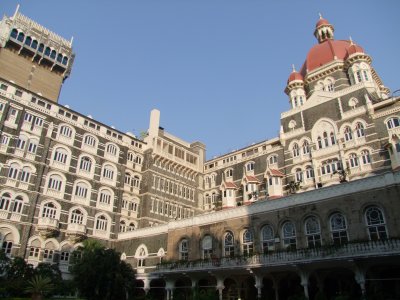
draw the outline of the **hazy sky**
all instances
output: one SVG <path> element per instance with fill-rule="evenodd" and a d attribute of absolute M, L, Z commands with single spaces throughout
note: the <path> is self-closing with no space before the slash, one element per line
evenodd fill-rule
<path fill-rule="evenodd" d="M 373 59 L 373 65 L 385 84 L 393 91 L 400 88 L 400 51 L 400 1 L 370 1 L 364 0 L 341 1 L 287 0 L 279 1 L 257 0 L 168 0 L 115 1 L 84 0 L 55 1 L 51 0 L 29 1 L 1 0 L 0 12 L 9 16 L 14 13 L 17 3 L 21 4 L 20 12 L 67 39 L 74 37 L 74 50 L 76 57 L 71 76 L 64 82 L 59 103 L 67 104 L 73 109 L 125 132 L 130 131 L 137 135 L 148 127 L 150 109 L 156 108 L 161 111 L 161 125 L 169 132 L 189 142 L 200 141 L 206 144 L 208 159 L 278 135 L 280 113 L 289 109 L 288 97 L 283 92 L 293 63 L 298 70 L 302 65 L 309 49 L 317 42 L 313 35 L 319 12 L 335 26 L 335 39 L 349 39 L 350 35 L 354 42 L 362 46 Z"/>

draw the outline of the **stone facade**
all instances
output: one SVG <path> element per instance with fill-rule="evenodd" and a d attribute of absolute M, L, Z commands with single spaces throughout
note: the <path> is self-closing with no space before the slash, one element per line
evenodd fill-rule
<path fill-rule="evenodd" d="M 152 293 L 156 299 L 191 298 L 197 293 L 211 293 L 222 299 L 286 299 L 300 292 L 312 300 L 320 292 L 330 297 L 344 292 L 354 298 L 379 290 L 398 289 L 398 282 L 390 280 L 399 277 L 400 234 L 398 221 L 400 188 L 400 99 L 389 95 L 363 49 L 350 41 L 333 40 L 333 26 L 323 19 L 318 20 L 315 33 L 319 43 L 312 48 L 301 71 L 291 73 L 285 90 L 292 108 L 282 113 L 279 136 L 206 161 L 206 148 L 201 142 L 185 142 L 160 127 L 160 111 L 152 110 L 147 135 L 140 139 L 129 133 L 124 133 L 56 103 L 62 82 L 71 72 L 73 57 L 72 44 L 19 13 L 18 8 L 13 17 L 4 17 L 0 24 L 0 238 L 3 251 L 11 257 L 20 256 L 35 266 L 40 262 L 58 263 L 64 275 L 68 276 L 69 260 L 85 238 L 93 238 L 118 251 L 137 270 L 138 294 Z M 387 279 L 380 287 L 369 281 Z"/>

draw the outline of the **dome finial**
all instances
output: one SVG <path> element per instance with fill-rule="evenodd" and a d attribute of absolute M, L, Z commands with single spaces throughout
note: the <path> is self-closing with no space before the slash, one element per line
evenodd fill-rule
<path fill-rule="evenodd" d="M 296 72 L 295 66 L 296 65 L 292 64 L 292 72 Z"/>
<path fill-rule="evenodd" d="M 322 19 L 323 19 L 321 12 L 320 14 L 319 12 L 319 18 Z"/>
<path fill-rule="evenodd" d="M 350 44 L 353 45 L 354 45 L 353 41 L 351 36 L 349 36 Z"/>

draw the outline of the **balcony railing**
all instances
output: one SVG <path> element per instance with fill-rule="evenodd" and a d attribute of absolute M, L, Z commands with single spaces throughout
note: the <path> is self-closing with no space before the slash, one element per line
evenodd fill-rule
<path fill-rule="evenodd" d="M 232 269 L 236 268 L 267 267 L 308 262 L 309 263 L 334 259 L 351 259 L 359 257 L 398 255 L 400 254 L 400 239 L 361 242 L 351 243 L 339 246 L 323 246 L 319 248 L 275 251 L 267 254 L 257 254 L 250 256 L 244 256 L 229 258 L 214 258 L 207 260 L 188 261 L 168 262 L 157 265 L 157 272 L 161 273 L 190 272 L 226 268 Z"/>

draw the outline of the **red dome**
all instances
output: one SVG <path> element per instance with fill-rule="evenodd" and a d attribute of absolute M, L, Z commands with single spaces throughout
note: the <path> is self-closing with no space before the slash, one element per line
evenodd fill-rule
<path fill-rule="evenodd" d="M 355 53 L 354 51 L 364 53 L 363 49 L 360 47 L 351 43 L 350 41 L 340 40 L 334 40 L 328 39 L 323 42 L 312 47 L 308 54 L 305 62 L 301 70 L 301 74 L 304 76 L 309 72 L 315 69 L 331 62 L 334 60 L 346 60 L 349 55 Z"/>
<path fill-rule="evenodd" d="M 316 24 L 316 28 L 317 28 L 322 25 L 330 25 L 330 24 L 326 19 L 320 18 L 318 22 Z"/>
<path fill-rule="evenodd" d="M 293 71 L 290 75 L 287 82 L 288 84 L 293 81 L 298 80 L 303 81 L 304 78 L 303 77 L 299 72 L 295 71 Z"/>
<path fill-rule="evenodd" d="M 352 44 L 348 49 L 348 54 L 349 56 L 356 53 L 364 53 L 364 52 L 363 48 L 355 44 Z"/>

